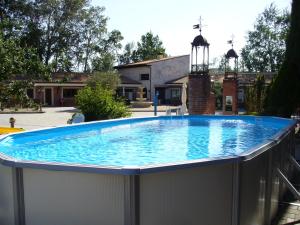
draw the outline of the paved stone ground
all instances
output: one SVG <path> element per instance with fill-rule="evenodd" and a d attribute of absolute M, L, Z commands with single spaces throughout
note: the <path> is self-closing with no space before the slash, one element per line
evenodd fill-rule
<path fill-rule="evenodd" d="M 297 202 L 281 203 L 280 202 L 279 209 L 279 213 L 277 214 L 277 218 L 275 218 L 273 225 L 283 225 L 300 224 L 300 202 L 295 201 Z"/>
<path fill-rule="evenodd" d="M 59 126 L 67 124 L 68 119 L 70 119 L 73 113 L 78 111 L 73 107 L 44 107 L 43 109 L 44 113 L 26 113 L 4 114 L 0 114 L 0 127 L 10 127 L 9 120 L 10 117 L 14 117 L 16 120 L 15 127 L 19 128 L 23 128 L 26 130 L 38 129 L 46 127 L 52 127 Z M 132 109 L 132 117 L 139 117 L 154 116 L 153 107 L 145 109 L 138 108 Z M 163 106 L 158 106 L 158 115 L 164 115 L 167 107 Z"/>
<path fill-rule="evenodd" d="M 272 224 L 273 225 L 289 225 L 298 224 L 300 225 L 300 201 L 295 200 L 291 193 L 287 193 L 283 200 L 280 204 L 279 206 L 279 210 Z M 299 163 L 300 157 L 300 138 L 296 139 L 296 158 Z M 298 173 L 293 182 L 293 183 L 298 190 L 300 190 L 300 178 L 299 173 Z"/>

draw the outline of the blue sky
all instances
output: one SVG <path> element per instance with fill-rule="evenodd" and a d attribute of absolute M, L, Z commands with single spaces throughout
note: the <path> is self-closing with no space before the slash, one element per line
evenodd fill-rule
<path fill-rule="evenodd" d="M 223 54 L 231 47 L 226 43 L 231 37 L 233 33 L 235 37 L 235 48 L 238 52 L 245 43 L 246 32 L 253 29 L 254 22 L 258 15 L 260 13 L 273 2 L 279 9 L 290 8 L 291 0 L 186 0 L 184 1 L 171 0 L 92 0 L 92 5 L 103 6 L 106 8 L 105 15 L 109 17 L 108 26 L 108 30 L 119 29 L 124 37 L 123 46 L 128 42 L 135 42 L 139 41 L 141 36 L 147 32 L 151 31 L 159 36 L 163 42 L 166 49 L 167 54 L 174 56 L 186 54 L 190 54 L 190 44 L 194 37 L 200 32 L 192 29 L 193 25 L 198 23 L 200 15 L 203 19 L 203 23 L 205 26 L 202 33 L 207 39 L 210 44 L 210 60 Z"/>

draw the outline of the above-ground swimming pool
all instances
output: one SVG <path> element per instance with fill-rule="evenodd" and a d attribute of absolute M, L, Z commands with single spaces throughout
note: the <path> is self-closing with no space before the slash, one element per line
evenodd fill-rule
<path fill-rule="evenodd" d="M 235 116 L 175 116 L 167 117 L 135 118 L 97 122 L 19 133 L 5 136 L 0 139 L 0 156 L 2 164 L 0 168 L 0 206 L 4 212 L 0 216 L 0 224 L 34 225 L 61 224 L 147 225 L 218 224 L 269 224 L 277 209 L 277 202 L 286 187 L 280 182 L 275 169 L 280 169 L 289 175 L 291 170 L 288 161 L 289 154 L 293 154 L 293 133 L 294 121 L 285 119 L 269 117 Z"/>

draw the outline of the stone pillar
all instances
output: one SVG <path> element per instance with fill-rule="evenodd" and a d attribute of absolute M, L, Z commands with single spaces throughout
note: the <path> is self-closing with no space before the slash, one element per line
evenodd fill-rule
<path fill-rule="evenodd" d="M 214 114 L 214 109 L 213 111 L 212 103 L 214 106 L 214 98 L 211 94 L 211 85 L 210 76 L 207 74 L 190 74 L 189 77 L 189 89 L 188 87 L 189 92 L 188 96 L 189 102 L 189 114 L 192 115 L 210 114 Z"/>
<path fill-rule="evenodd" d="M 227 78 L 225 77 L 223 81 L 223 114 L 226 115 L 238 114 L 238 83 L 237 79 L 233 78 Z"/>

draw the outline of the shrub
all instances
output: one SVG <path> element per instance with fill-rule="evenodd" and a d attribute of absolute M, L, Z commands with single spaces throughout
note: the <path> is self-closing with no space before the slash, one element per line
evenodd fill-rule
<path fill-rule="evenodd" d="M 85 117 L 85 121 L 102 120 L 107 119 L 111 119 L 130 116 L 129 110 L 125 104 L 120 99 L 115 99 L 113 95 L 113 91 L 104 88 L 98 85 L 94 88 L 88 86 L 79 91 L 76 97 L 76 103 L 81 111 Z"/>

